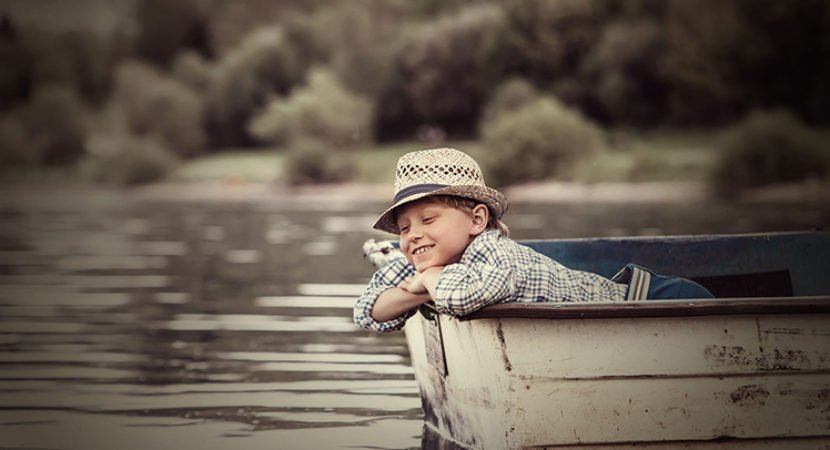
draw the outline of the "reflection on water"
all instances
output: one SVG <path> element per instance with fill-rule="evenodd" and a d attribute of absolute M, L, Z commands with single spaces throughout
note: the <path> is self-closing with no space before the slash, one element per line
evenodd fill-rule
<path fill-rule="evenodd" d="M 6 193 L 0 201 L 0 447 L 82 449 L 139 448 L 408 448 L 421 446 L 422 419 L 417 389 L 402 334 L 375 335 L 356 328 L 351 321 L 351 305 L 372 272 L 369 263 L 359 257 L 372 222 L 382 205 L 291 201 L 252 203 L 141 202 L 113 192 Z M 661 234 L 724 233 L 802 229 L 828 223 L 828 211 L 818 205 L 653 204 L 574 205 L 515 204 L 506 218 L 516 238 L 529 238 Z"/>
<path fill-rule="evenodd" d="M 422 423 L 417 389 L 402 335 L 373 335 L 353 326 L 350 307 L 372 269 L 358 257 L 365 234 L 355 233 L 351 218 L 326 217 L 321 207 L 307 213 L 301 206 L 165 204 L 134 203 L 117 194 L 103 193 L 51 201 L 40 195 L 31 202 L 17 197 L 3 199 L 0 219 L 0 447 L 75 448 L 307 448 L 409 448 L 419 446 Z M 358 220 L 366 231 L 370 218 Z"/>

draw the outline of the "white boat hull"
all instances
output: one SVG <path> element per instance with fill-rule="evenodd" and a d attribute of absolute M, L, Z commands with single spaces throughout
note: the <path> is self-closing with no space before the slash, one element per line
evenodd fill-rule
<path fill-rule="evenodd" d="M 426 423 L 445 439 L 463 447 L 487 449 L 562 446 L 656 446 L 660 448 L 691 448 L 714 445 L 731 448 L 830 448 L 830 314 L 741 314 L 662 317 L 558 318 L 486 318 L 464 321 L 439 314 L 431 321 L 418 314 L 406 326 L 407 339 L 420 388 Z"/>

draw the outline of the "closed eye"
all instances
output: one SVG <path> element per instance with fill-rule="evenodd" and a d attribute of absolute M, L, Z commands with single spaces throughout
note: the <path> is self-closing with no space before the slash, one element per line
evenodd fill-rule
<path fill-rule="evenodd" d="M 422 222 L 427 224 L 433 222 L 436 218 L 436 216 L 428 216 L 424 218 L 423 217 Z"/>

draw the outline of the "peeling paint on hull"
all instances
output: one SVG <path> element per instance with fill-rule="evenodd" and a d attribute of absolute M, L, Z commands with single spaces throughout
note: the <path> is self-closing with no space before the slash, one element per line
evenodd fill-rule
<path fill-rule="evenodd" d="M 656 445 L 662 448 L 692 448 L 709 445 L 750 448 L 830 448 L 830 343 L 824 336 L 830 329 L 830 312 L 819 314 L 784 314 L 701 316 L 658 318 L 544 319 L 508 318 L 465 321 L 439 315 L 448 375 L 425 358 L 424 329 L 435 324 L 418 316 L 409 321 L 406 331 L 428 424 L 440 435 L 465 447 L 486 449 L 567 446 Z M 785 327 L 790 333 L 774 332 Z"/>

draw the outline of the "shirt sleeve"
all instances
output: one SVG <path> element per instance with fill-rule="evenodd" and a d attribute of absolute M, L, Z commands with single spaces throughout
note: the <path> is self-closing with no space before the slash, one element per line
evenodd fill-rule
<path fill-rule="evenodd" d="M 415 313 L 415 308 L 395 318 L 385 321 L 376 321 L 370 316 L 378 297 L 387 289 L 398 286 L 405 279 L 414 274 L 414 268 L 404 260 L 397 260 L 375 272 L 369 284 L 354 306 L 353 315 L 355 324 L 365 329 L 377 332 L 390 332 L 402 329 L 407 319 Z"/>
<path fill-rule="evenodd" d="M 467 260 L 459 263 L 446 266 L 436 286 L 434 300 L 437 312 L 458 316 L 463 316 L 471 313 L 485 306 L 506 301 L 513 297 L 517 290 L 514 270 L 503 248 L 497 245 L 488 245 L 473 252 Z"/>

